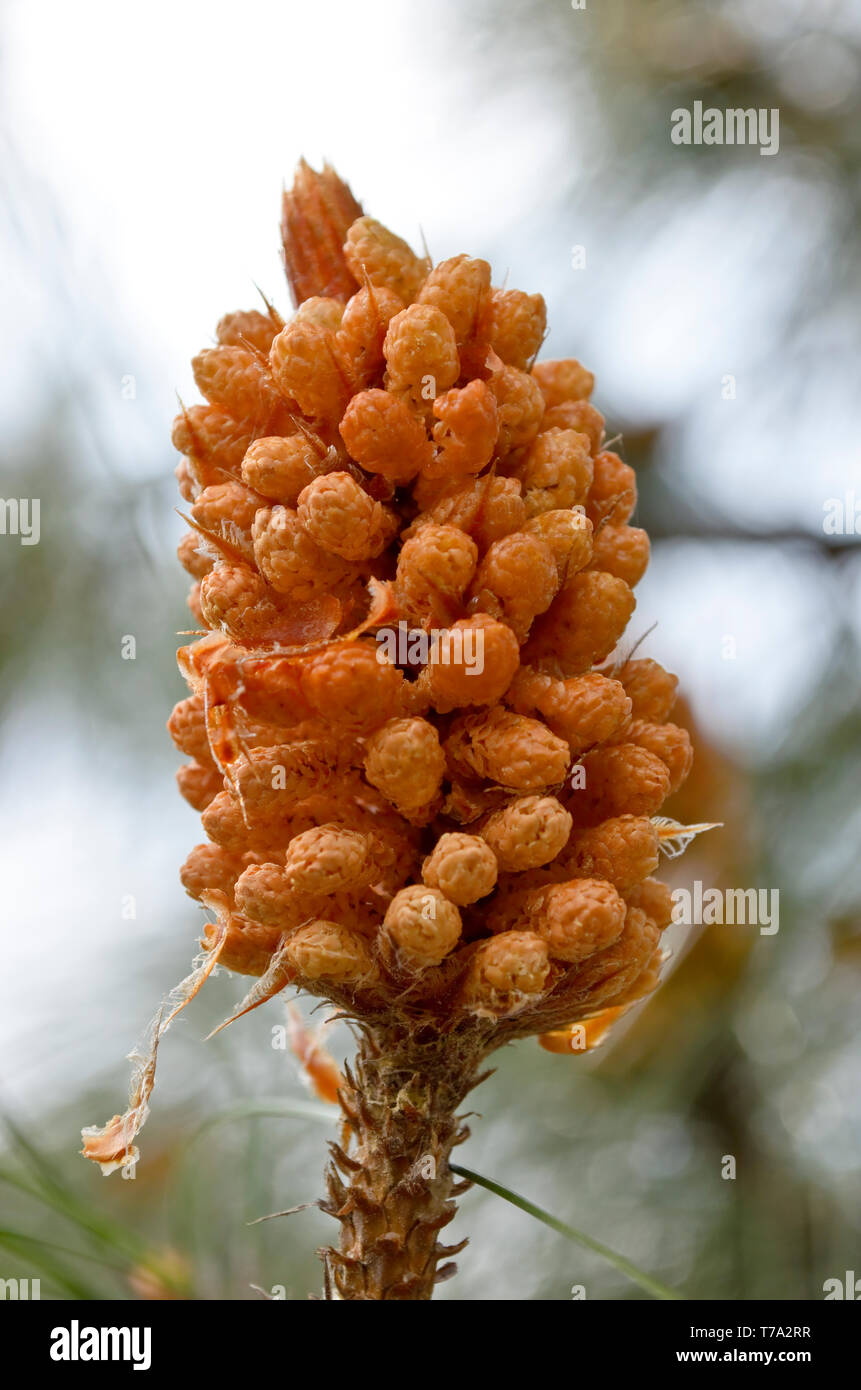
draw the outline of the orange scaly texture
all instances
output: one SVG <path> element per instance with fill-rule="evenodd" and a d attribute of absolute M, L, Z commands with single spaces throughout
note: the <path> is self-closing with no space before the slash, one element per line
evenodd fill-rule
<path fill-rule="evenodd" d="M 364 1035 L 354 1070 L 345 1072 L 340 1098 L 352 1137 L 350 1154 L 335 1146 L 326 1207 L 342 1224 L 341 1246 L 325 1253 L 327 1297 L 424 1299 L 450 1270 L 437 1236 L 454 1211 L 448 1152 L 461 1135 L 455 1112 L 489 1052 L 517 1037 L 551 1035 L 550 1051 L 577 1021 L 594 1020 L 593 1037 L 657 983 L 659 934 L 669 919 L 668 890 L 654 878 L 661 834 L 653 819 L 690 770 L 690 739 L 669 720 L 677 681 L 649 659 L 612 660 L 636 606 L 633 589 L 648 563 L 648 536 L 629 523 L 637 500 L 635 472 L 604 445 L 604 419 L 590 401 L 594 378 L 576 359 L 535 362 L 547 327 L 543 297 L 493 286 L 487 262 L 461 255 L 436 266 L 367 215 L 330 167 L 317 175 L 304 162 L 283 206 L 285 265 L 298 312 L 286 323 L 274 310 L 232 312 L 219 322 L 218 343 L 194 359 L 195 378 L 208 403 L 184 409 L 174 427 L 180 485 L 193 526 L 178 551 L 193 580 L 192 611 L 207 631 L 178 654 L 190 692 L 168 721 L 175 744 L 189 758 L 179 790 L 202 815 L 207 841 L 192 850 L 181 873 L 186 891 L 216 914 L 203 942 L 228 968 L 257 980 L 239 1013 L 293 985 L 349 1014 Z M 141 1104 L 86 1140 L 91 1157 L 116 1166 L 130 1157 Z M 435 1160 L 420 1178 L 413 1166 L 423 1154 Z M 406 639 L 392 651 L 380 641 L 388 632 Z"/>

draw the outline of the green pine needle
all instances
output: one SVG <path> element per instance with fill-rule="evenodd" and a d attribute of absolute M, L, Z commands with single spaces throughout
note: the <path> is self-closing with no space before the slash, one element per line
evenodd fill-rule
<path fill-rule="evenodd" d="M 604 1258 L 617 1269 L 654 1297 L 664 1300 L 680 1300 L 684 1296 L 640 1269 L 625 1257 L 612 1250 L 588 1235 L 566 1224 L 518 1194 L 495 1182 L 459 1165 L 449 1164 L 450 1171 L 463 1178 L 501 1197 L 573 1242 L 579 1244 Z"/>

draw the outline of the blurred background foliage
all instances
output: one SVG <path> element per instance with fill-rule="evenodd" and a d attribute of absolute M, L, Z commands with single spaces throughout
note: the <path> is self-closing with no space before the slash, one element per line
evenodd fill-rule
<path fill-rule="evenodd" d="M 119 1062 L 194 952 L 201 919 L 175 876 L 199 829 L 171 786 L 176 757 L 162 723 L 181 691 L 171 635 L 191 625 L 173 549 L 181 532 L 168 438 L 173 386 L 188 392 L 189 320 L 205 304 L 200 341 L 237 291 L 218 265 L 263 230 L 273 241 L 263 288 L 275 294 L 277 183 L 318 139 L 370 209 L 416 240 L 421 218 L 435 257 L 466 249 L 549 300 L 549 355 L 576 355 L 597 371 L 597 400 L 640 479 L 639 521 L 654 537 L 652 568 L 639 591 L 634 636 L 680 674 L 699 758 L 673 814 L 725 823 L 666 868 L 673 884 L 778 889 L 781 927 L 774 937 L 734 926 L 670 930 L 669 981 L 593 1055 L 560 1059 L 524 1042 L 504 1054 L 473 1102 L 482 1111 L 460 1161 L 516 1189 L 692 1297 L 818 1299 L 825 1279 L 859 1267 L 861 878 L 859 537 L 824 533 L 826 499 L 861 493 L 858 404 L 861 12 L 855 4 L 823 0 L 588 0 L 583 10 L 557 0 L 423 7 L 373 2 L 361 12 L 335 2 L 274 18 L 270 7 L 251 3 L 240 18 L 189 3 L 176 30 L 166 8 L 84 6 L 73 49 L 81 120 L 50 72 L 33 100 L 38 11 L 50 10 L 55 46 L 63 53 L 62 7 L 10 5 L 0 21 L 4 194 L 0 239 L 9 274 L 3 323 L 3 496 L 41 498 L 40 545 L 0 537 L 4 934 L 2 1109 L 9 1121 L 0 1162 L 0 1276 L 42 1277 L 44 1296 L 254 1298 L 263 1290 L 301 1299 L 320 1284 L 315 1251 L 329 1225 L 314 1208 L 252 1226 L 254 1218 L 316 1199 L 328 1124 L 272 1030 L 284 1017 L 273 1003 L 204 1046 L 200 1040 L 240 996 L 236 980 L 220 975 L 168 1034 L 136 1181 L 103 1181 L 76 1156 L 78 1129 L 119 1109 L 126 1081 Z M 645 1297 L 618 1272 L 481 1190 L 465 1197 L 451 1238 L 472 1237 L 443 1299 L 564 1299 L 581 1283 L 590 1299 Z M 779 110 L 780 151 L 672 145 L 669 113 L 694 103 Z M 259 67 L 276 44 L 311 55 L 326 74 L 324 102 L 289 98 Z M 146 84 L 118 96 L 114 68 L 139 46 Z M 125 140 L 130 169 L 107 158 L 108 139 Z M 350 1036 L 332 1029 L 333 1050 L 348 1053 Z M 735 1180 L 720 1177 L 725 1155 L 736 1158 Z M 120 656 L 125 636 L 135 636 L 135 660 Z"/>

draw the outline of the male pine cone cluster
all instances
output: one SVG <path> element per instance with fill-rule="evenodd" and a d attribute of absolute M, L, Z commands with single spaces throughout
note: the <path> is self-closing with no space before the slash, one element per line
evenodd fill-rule
<path fill-rule="evenodd" d="M 575 360 L 536 361 L 547 326 L 542 297 L 492 286 L 489 264 L 462 254 L 434 266 L 363 211 L 331 169 L 318 176 L 303 164 L 284 205 L 283 250 L 297 312 L 286 325 L 274 310 L 228 313 L 192 366 L 205 403 L 184 409 L 175 424 L 179 485 L 192 522 L 178 555 L 194 580 L 189 606 L 206 635 L 178 653 L 191 692 L 168 721 L 174 742 L 190 760 L 179 772 L 180 791 L 201 814 L 207 839 L 186 859 L 181 881 L 216 914 L 203 944 L 219 944 L 219 963 L 258 980 L 258 999 L 294 984 L 367 1023 L 431 1024 L 438 1034 L 476 1025 L 492 1045 L 536 1033 L 550 1050 L 571 1050 L 571 1024 L 611 1018 L 656 985 L 670 891 L 651 876 L 659 863 L 659 809 L 691 769 L 689 735 L 669 721 L 677 681 L 652 660 L 611 660 L 635 607 L 633 590 L 649 562 L 648 536 L 630 523 L 636 500 L 635 472 L 604 445 L 604 420 L 590 401 L 593 376 Z"/>

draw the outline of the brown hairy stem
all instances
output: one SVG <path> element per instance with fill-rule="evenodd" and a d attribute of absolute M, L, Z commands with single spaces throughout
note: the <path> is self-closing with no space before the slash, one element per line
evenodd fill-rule
<path fill-rule="evenodd" d="M 344 1146 L 331 1145 L 332 1162 L 328 1171 L 328 1197 L 320 1206 L 341 1222 L 339 1246 L 321 1251 L 325 1266 L 325 1298 L 333 1300 L 430 1300 L 435 1284 L 457 1272 L 451 1259 L 467 1242 L 445 1247 L 439 1237 L 456 1213 L 455 1199 L 469 1184 L 456 1183 L 447 1163 L 453 1147 L 467 1138 L 469 1132 L 455 1113 L 468 1092 L 483 1079 L 477 1070 L 488 1049 L 487 1028 L 478 1024 L 442 1034 L 430 1026 L 411 1030 L 408 1024 L 369 1026 L 364 1029 L 353 1072 L 348 1071 L 340 1099 L 345 1118 Z"/>

